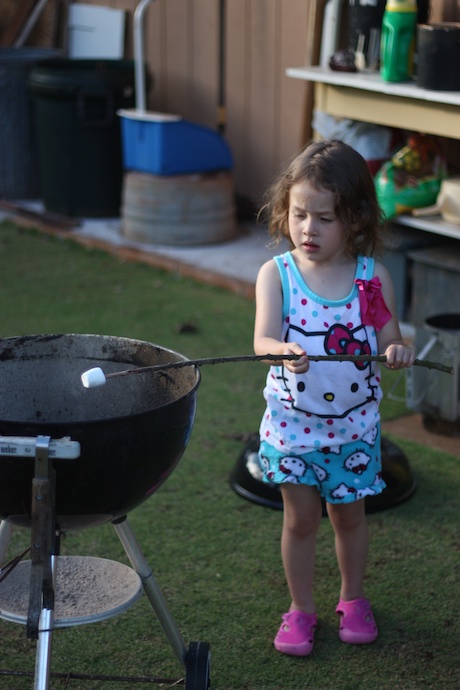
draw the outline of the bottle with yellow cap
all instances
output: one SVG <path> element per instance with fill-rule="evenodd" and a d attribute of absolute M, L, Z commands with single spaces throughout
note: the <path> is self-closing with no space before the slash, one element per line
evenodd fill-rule
<path fill-rule="evenodd" d="M 390 82 L 398 82 L 407 81 L 412 76 L 412 65 L 417 17 L 417 5 L 416 0 L 387 0 L 382 24 L 381 41 L 381 58 L 380 73 L 383 80 Z"/>

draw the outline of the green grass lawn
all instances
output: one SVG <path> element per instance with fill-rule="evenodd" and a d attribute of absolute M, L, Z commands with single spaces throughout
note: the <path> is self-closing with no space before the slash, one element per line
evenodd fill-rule
<path fill-rule="evenodd" d="M 340 588 L 331 528 L 326 518 L 319 533 L 316 596 L 320 622 L 314 654 L 305 660 L 278 655 L 271 644 L 282 614 L 289 603 L 279 552 L 282 513 L 254 505 L 238 496 L 229 487 L 229 476 L 244 446 L 235 436 L 256 431 L 263 410 L 262 389 L 267 367 L 256 362 L 203 367 L 194 432 L 180 464 L 158 493 L 129 515 L 130 523 L 168 602 L 171 611 L 185 639 L 209 641 L 212 646 L 212 690 L 384 690 L 455 689 L 460 687 L 458 598 L 459 590 L 459 508 L 460 480 L 458 459 L 411 442 L 398 441 L 418 478 L 418 488 L 412 499 L 396 508 L 369 516 L 371 547 L 366 585 L 381 632 L 376 644 L 363 647 L 340 644 L 335 609 Z M 244 298 L 139 264 L 122 263 L 114 257 L 5 223 L 0 225 L 1 337 L 39 333 L 96 333 L 138 338 L 177 350 L 190 358 L 251 354 L 254 304 Z M 52 670 L 58 672 L 180 678 L 182 671 L 147 601 L 144 596 L 128 612 L 105 622 L 57 631 L 54 636 Z M 62 553 L 103 557 L 128 562 L 111 524 L 79 532 L 69 532 L 63 540 Z M 33 671 L 35 654 L 22 626 L 0 621 L 0 668 Z M 51 688 L 133 690 L 134 683 L 52 679 Z M 33 687 L 31 678 L 0 676 L 1 690 L 21 690 Z M 405 406 L 387 399 L 381 410 L 385 418 L 406 414 Z M 18 529 L 9 548 L 12 556 L 28 544 L 28 532 Z M 395 374 L 384 372 L 384 390 L 390 389 Z"/>

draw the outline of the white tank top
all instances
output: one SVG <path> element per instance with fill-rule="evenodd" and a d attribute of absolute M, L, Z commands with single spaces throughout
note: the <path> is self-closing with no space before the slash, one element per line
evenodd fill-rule
<path fill-rule="evenodd" d="M 260 428 L 261 438 L 279 450 L 300 454 L 359 441 L 379 423 L 379 404 L 382 396 L 378 365 L 374 362 L 312 362 L 306 374 L 294 375 L 281 365 L 270 367 L 264 391 L 267 406 Z M 274 258 L 280 272 L 283 296 L 283 322 L 282 339 L 286 342 L 298 342 L 308 354 L 378 354 L 375 327 L 362 325 L 357 285 L 354 284 L 350 294 L 342 300 L 334 301 L 327 300 L 314 293 L 305 282 L 290 252 Z M 355 278 L 369 280 L 373 277 L 374 258 L 358 257 Z"/>

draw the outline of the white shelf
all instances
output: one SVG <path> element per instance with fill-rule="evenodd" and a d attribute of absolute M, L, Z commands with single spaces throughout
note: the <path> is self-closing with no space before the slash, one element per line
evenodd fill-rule
<path fill-rule="evenodd" d="M 449 237 L 453 239 L 460 240 L 460 225 L 456 225 L 445 222 L 437 216 L 427 217 L 415 217 L 408 215 L 401 215 L 391 219 L 390 223 L 402 225 L 445 237 Z"/>
<path fill-rule="evenodd" d="M 433 91 L 418 87 L 415 81 L 400 83 L 383 82 L 378 72 L 358 72 L 354 73 L 334 71 L 326 67 L 312 66 L 314 67 L 293 67 L 286 70 L 286 76 L 315 83 L 315 108 L 340 118 L 348 118 L 361 121 L 452 138 L 460 140 L 460 92 Z M 392 219 L 391 222 L 460 241 L 460 226 L 444 222 L 440 216 L 418 217 L 403 215 Z"/>
<path fill-rule="evenodd" d="M 336 72 L 324 67 L 304 67 L 302 68 L 288 68 L 286 73 L 290 77 L 315 83 L 315 107 L 319 110 L 340 118 L 347 118 L 456 139 L 460 137 L 460 92 L 445 92 L 422 89 L 417 86 L 415 82 L 399 83 L 391 83 L 383 81 L 378 73 L 368 72 L 349 73 L 345 72 Z"/>
<path fill-rule="evenodd" d="M 328 68 L 320 67 L 293 67 L 286 70 L 287 76 L 303 80 L 353 88 L 387 95 L 436 103 L 460 106 L 460 92 L 434 91 L 418 87 L 415 81 L 396 83 L 383 81 L 378 72 L 358 72 L 354 73 L 334 71 Z"/>

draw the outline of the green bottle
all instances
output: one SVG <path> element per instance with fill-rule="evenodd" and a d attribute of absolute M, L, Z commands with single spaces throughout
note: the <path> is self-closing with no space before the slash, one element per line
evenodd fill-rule
<path fill-rule="evenodd" d="M 387 0 L 382 24 L 381 43 L 381 58 L 380 73 L 383 80 L 390 82 L 400 82 L 410 80 L 412 73 L 412 64 L 417 17 L 417 7 L 416 0 Z"/>

